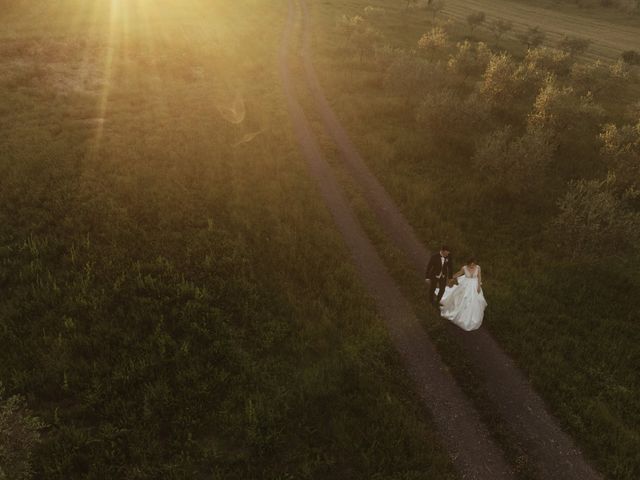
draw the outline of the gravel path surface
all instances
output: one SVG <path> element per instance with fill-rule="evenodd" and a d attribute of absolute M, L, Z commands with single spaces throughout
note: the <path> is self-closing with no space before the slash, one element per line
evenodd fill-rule
<path fill-rule="evenodd" d="M 296 96 L 289 64 L 289 48 L 299 11 L 293 8 L 293 0 L 289 0 L 289 13 L 279 57 L 279 69 L 295 134 L 322 197 L 344 239 L 364 285 L 376 303 L 379 311 L 389 329 L 391 340 L 399 352 L 425 406 L 429 410 L 454 464 L 463 479 L 511 480 L 514 476 L 501 451 L 494 443 L 485 425 L 481 422 L 479 414 L 458 387 L 417 318 L 412 307 L 386 269 L 380 257 L 358 221 L 329 165 L 321 154 L 320 147 Z"/>

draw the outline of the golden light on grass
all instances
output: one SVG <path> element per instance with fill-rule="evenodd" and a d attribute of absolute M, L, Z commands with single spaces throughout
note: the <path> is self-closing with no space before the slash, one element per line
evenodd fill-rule
<path fill-rule="evenodd" d="M 110 0 L 106 5 L 106 10 L 96 7 L 95 10 L 107 15 L 109 20 L 105 23 L 103 57 L 97 61 L 100 65 L 101 79 L 101 89 L 98 101 L 97 118 L 102 120 L 97 122 L 92 145 L 93 151 L 97 151 L 101 146 L 104 135 L 105 121 L 109 114 L 109 100 L 114 86 L 117 67 L 115 63 L 116 57 L 126 61 L 130 59 L 136 48 L 144 48 L 149 52 L 151 60 L 150 65 L 154 73 L 158 69 L 154 59 L 157 52 L 155 44 L 155 39 L 158 33 L 154 32 L 149 17 L 150 9 L 157 7 L 156 3 L 149 0 Z M 155 89 L 155 94 L 159 97 L 164 98 L 164 93 L 159 89 Z"/>
<path fill-rule="evenodd" d="M 127 109 L 134 105 L 141 105 L 140 118 L 161 122 L 167 119 L 172 96 L 186 93 L 192 88 L 204 96 L 225 122 L 238 126 L 244 124 L 247 117 L 245 98 L 240 79 L 234 77 L 234 68 L 228 68 L 246 53 L 235 41 L 242 33 L 243 27 L 230 17 L 224 1 L 205 3 L 195 0 L 92 0 L 87 2 L 69 0 L 64 10 L 73 25 L 71 29 L 78 38 L 86 39 L 81 66 L 76 81 L 81 85 L 92 80 L 93 86 L 85 89 L 96 94 L 89 151 L 90 157 L 99 154 L 113 129 L 120 129 L 114 117 L 122 107 Z M 261 133 L 261 127 L 248 129 L 238 128 L 240 137 L 234 146 L 250 142 Z M 184 79 L 192 85 L 182 91 Z M 207 29 L 202 24 L 203 18 L 207 18 Z M 169 83 L 177 80 L 176 87 L 170 87 Z"/>

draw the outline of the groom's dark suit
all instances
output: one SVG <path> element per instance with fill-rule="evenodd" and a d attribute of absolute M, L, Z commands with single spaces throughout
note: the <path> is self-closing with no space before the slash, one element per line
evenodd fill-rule
<path fill-rule="evenodd" d="M 451 254 L 443 258 L 439 252 L 431 256 L 427 266 L 425 278 L 430 280 L 429 291 L 429 302 L 434 303 L 435 288 L 439 288 L 436 305 L 439 305 L 441 299 L 448 281 L 453 275 L 453 268 L 452 270 L 453 260 Z"/>

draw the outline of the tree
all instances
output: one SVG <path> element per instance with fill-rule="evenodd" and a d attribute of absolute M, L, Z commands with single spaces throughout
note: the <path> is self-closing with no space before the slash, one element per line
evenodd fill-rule
<path fill-rule="evenodd" d="M 574 101 L 573 89 L 570 87 L 560 87 L 557 83 L 555 76 L 548 75 L 534 102 L 533 110 L 528 117 L 528 126 L 532 128 L 540 128 L 552 131 L 558 131 L 566 128 L 574 112 L 573 108 L 575 103 Z"/>
<path fill-rule="evenodd" d="M 422 35 L 418 42 L 418 48 L 430 55 L 434 54 L 443 49 L 447 46 L 448 37 L 445 31 L 440 27 L 434 27 L 432 30 Z"/>
<path fill-rule="evenodd" d="M 562 50 L 568 53 L 574 57 L 582 54 L 587 50 L 591 43 L 591 40 L 589 39 L 573 36 L 563 35 L 563 36 L 558 43 L 558 47 Z"/>
<path fill-rule="evenodd" d="M 457 44 L 457 48 L 455 53 L 451 55 L 447 63 L 448 69 L 452 72 L 462 76 L 464 81 L 470 76 L 477 76 L 486 70 L 488 64 L 491 57 L 491 53 L 487 45 L 481 42 L 477 43 L 472 43 L 467 40 Z"/>
<path fill-rule="evenodd" d="M 572 84 L 577 91 L 586 93 L 589 92 L 596 94 L 602 90 L 607 84 L 610 78 L 609 72 L 609 68 L 604 64 L 598 60 L 598 61 L 586 63 L 575 63 L 571 68 L 570 77 Z"/>
<path fill-rule="evenodd" d="M 541 30 L 539 26 L 533 26 L 535 27 L 530 27 L 525 31 L 518 34 L 515 36 L 528 48 L 532 48 L 537 47 L 543 43 L 547 35 Z"/>
<path fill-rule="evenodd" d="M 514 136 L 512 127 L 507 126 L 499 129 L 484 137 L 478 142 L 473 159 L 474 166 L 481 172 L 484 180 L 484 187 L 488 190 L 514 196 L 527 196 L 536 195 L 544 184 L 545 177 L 544 172 L 551 161 L 557 145 L 548 133 L 542 129 L 528 129 L 522 136 Z"/>
<path fill-rule="evenodd" d="M 480 101 L 475 94 L 467 97 L 458 92 L 446 88 L 435 92 L 427 93 L 418 108 L 416 118 L 419 125 L 437 141 L 448 141 L 458 148 L 471 141 L 474 137 L 475 132 L 488 120 L 489 112 L 485 102 Z"/>
<path fill-rule="evenodd" d="M 27 410 L 24 398 L 17 396 L 13 396 L 7 399 L 2 398 L 4 391 L 0 383 L 0 480 L 27 480 L 31 478 L 33 473 L 31 463 L 31 459 L 34 449 L 40 440 L 39 430 L 43 428 L 43 424 Z"/>
<path fill-rule="evenodd" d="M 498 42 L 502 36 L 513 29 L 513 22 L 499 18 L 492 20 L 489 25 L 489 29 L 493 32 L 495 36 Z"/>
<path fill-rule="evenodd" d="M 617 184 L 622 190 L 630 190 L 640 191 L 640 121 L 635 125 L 627 125 L 620 127 L 613 124 L 606 124 L 598 137 L 602 144 L 600 153 L 610 171 L 614 172 L 617 178 Z"/>
<path fill-rule="evenodd" d="M 629 119 L 636 119 L 640 118 L 640 100 L 636 100 L 638 101 L 633 102 L 629 105 L 628 105 L 625 113 L 625 117 Z"/>
<path fill-rule="evenodd" d="M 395 59 L 386 72 L 385 81 L 385 85 L 398 95 L 404 96 L 407 105 L 413 100 L 415 101 L 421 93 L 429 89 L 440 88 L 443 83 L 444 75 L 438 64 L 431 63 L 423 59 L 410 54 L 403 54 Z"/>
<path fill-rule="evenodd" d="M 466 19 L 468 25 L 469 25 L 471 32 L 477 27 L 483 24 L 486 18 L 485 12 L 481 11 L 477 11 L 468 15 Z"/>
<path fill-rule="evenodd" d="M 550 73 L 560 76 L 566 76 L 570 71 L 572 63 L 569 53 L 560 50 L 541 46 L 536 48 L 528 49 L 523 62 L 527 69 L 534 73 L 545 76 Z"/>
<path fill-rule="evenodd" d="M 603 63 L 599 61 L 587 63 L 576 63 L 571 67 L 570 76 L 575 89 L 581 92 L 592 92 L 594 95 L 604 91 L 611 93 L 616 91 L 627 82 L 631 74 L 628 66 L 621 60 L 609 65 Z"/>
<path fill-rule="evenodd" d="M 344 14 L 339 18 L 337 23 L 338 29 L 348 38 L 350 38 L 354 31 L 359 28 L 365 23 L 365 19 L 359 15 L 352 16 L 348 16 Z"/>
<path fill-rule="evenodd" d="M 609 66 L 609 73 L 611 78 L 615 81 L 619 83 L 623 83 L 629 80 L 632 76 L 631 70 L 630 70 L 628 65 L 621 59 L 620 59 Z"/>
<path fill-rule="evenodd" d="M 381 33 L 369 25 L 364 18 L 358 15 L 352 16 L 342 15 L 338 22 L 338 28 L 347 36 L 347 41 L 358 53 L 361 62 L 365 54 L 373 50 L 376 44 L 382 37 Z"/>
<path fill-rule="evenodd" d="M 381 71 L 386 71 L 395 60 L 408 54 L 405 51 L 399 48 L 393 47 L 387 43 L 383 45 L 376 45 L 374 48 L 373 57 L 375 63 Z"/>
<path fill-rule="evenodd" d="M 374 50 L 376 43 L 382 39 L 381 33 L 368 25 L 362 25 L 351 34 L 349 41 L 351 45 L 355 48 L 359 55 L 359 59 L 361 62 L 366 54 Z"/>
<path fill-rule="evenodd" d="M 640 244 L 640 215 L 628 206 L 629 194 L 621 193 L 615 188 L 617 178 L 613 173 L 603 180 L 583 180 L 571 182 L 565 195 L 558 203 L 560 212 L 551 223 L 550 230 L 558 247 L 569 254 L 574 261 L 579 258 L 585 261 L 603 260 L 603 255 L 615 253 L 620 254 L 628 250 L 637 249 Z"/>
<path fill-rule="evenodd" d="M 503 52 L 495 54 L 491 54 L 485 71 L 482 78 L 482 82 L 480 86 L 480 92 L 482 96 L 490 105 L 495 106 L 499 104 L 506 105 L 516 97 L 520 92 L 522 87 L 523 81 L 519 67 L 507 53 Z"/>
<path fill-rule="evenodd" d="M 588 95 L 580 97 L 575 94 L 573 88 L 559 85 L 554 75 L 549 74 L 535 99 L 532 111 L 527 117 L 527 128 L 532 129 L 543 129 L 559 142 L 571 140 L 576 136 L 569 133 L 579 131 L 580 135 L 591 139 L 595 133 L 594 126 L 599 124 L 603 115 L 603 109 L 594 103 L 592 96 Z"/>
<path fill-rule="evenodd" d="M 427 0 L 423 7 L 426 11 L 431 13 L 432 17 L 432 20 L 435 20 L 438 13 L 444 9 L 445 5 L 445 0 Z"/>

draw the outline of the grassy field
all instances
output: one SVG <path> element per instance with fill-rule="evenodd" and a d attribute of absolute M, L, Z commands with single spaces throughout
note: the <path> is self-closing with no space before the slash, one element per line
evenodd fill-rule
<path fill-rule="evenodd" d="M 640 10 L 632 4 L 635 0 L 624 1 L 626 0 L 546 0 L 539 1 L 529 0 L 513 0 L 517 2 L 530 4 L 549 9 L 570 14 L 579 18 L 589 17 L 595 19 L 605 20 L 614 23 L 636 27 L 640 26 Z"/>
<path fill-rule="evenodd" d="M 571 126 L 559 133 L 550 166 L 530 177 L 521 195 L 508 195 L 489 173 L 472 163 L 479 142 L 489 129 L 510 126 L 520 132 L 530 125 L 540 84 L 497 107 L 476 131 L 469 130 L 464 117 L 456 117 L 460 105 L 477 93 L 483 79 L 477 72 L 466 77 L 437 70 L 455 53 L 455 43 L 469 34 L 466 26 L 447 22 L 444 16 L 440 24 L 448 34 L 447 45 L 434 53 L 419 51 L 407 55 L 417 63 L 428 62 L 436 73 L 420 89 L 406 90 L 413 84 L 400 78 L 391 66 L 401 51 L 388 60 L 381 45 L 417 51 L 417 40 L 434 26 L 428 13 L 387 1 L 353 1 L 336 8 L 334 3 L 314 4 L 315 40 L 315 63 L 332 103 L 366 159 L 429 247 L 435 248 L 442 239 L 453 245 L 459 262 L 470 253 L 478 256 L 485 272 L 489 305 L 485 324 L 513 356 L 554 413 L 607 478 L 632 480 L 640 474 L 640 436 L 640 405 L 638 401 L 639 319 L 632 300 L 640 289 L 635 272 L 640 264 L 637 249 L 625 246 L 624 239 L 612 243 L 590 258 L 573 255 L 571 240 L 563 244 L 549 229 L 559 210 L 558 202 L 576 179 L 597 179 L 606 173 L 597 136 L 604 123 L 637 123 L 637 113 L 626 108 L 637 99 L 637 80 L 629 79 L 622 86 L 594 93 L 599 113 L 584 121 L 575 106 L 558 115 L 567 115 Z M 346 33 L 340 14 L 364 16 L 364 25 L 378 32 L 367 45 Z M 419 115 L 429 117 L 424 103 L 453 111 L 454 121 L 444 114 L 426 125 Z M 557 78 L 573 92 L 580 92 L 571 75 L 562 72 Z M 491 44 L 493 51 L 514 46 L 510 40 Z M 438 101 L 443 92 L 457 100 L 439 105 Z M 521 62 L 522 47 L 515 48 L 515 62 Z M 365 6 L 383 8 L 365 15 Z M 500 17 L 511 15 L 511 9 L 503 9 Z M 448 2 L 445 11 L 458 2 Z M 406 68 L 405 78 L 414 71 Z"/>
<path fill-rule="evenodd" d="M 539 26 L 546 34 L 545 44 L 555 46 L 563 35 L 575 36 L 589 39 L 593 42 L 584 56 L 594 59 L 616 60 L 624 50 L 639 50 L 640 20 L 636 17 L 605 9 L 585 10 L 573 5 L 543 4 L 536 2 L 522 2 L 511 0 L 497 0 L 489 2 L 478 0 L 447 0 L 442 13 L 447 17 L 463 23 L 470 13 L 476 11 L 485 11 L 487 25 L 494 19 L 499 18 L 513 22 L 513 30 L 505 34 L 504 41 L 513 40 L 517 34 L 532 26 Z M 485 28 L 480 27 L 474 32 L 488 40 L 493 35 Z"/>
<path fill-rule="evenodd" d="M 12 479 L 363 478 L 390 479 L 456 478 L 426 414 L 418 409 L 382 325 L 358 284 L 341 242 L 310 181 L 291 135 L 275 67 L 286 5 L 262 0 L 180 2 L 168 0 L 127 2 L 66 0 L 58 2 L 0 2 L 5 11 L 0 17 L 0 337 L 0 376 L 5 398 L 24 396 L 27 408 L 42 421 L 41 440 L 32 451 L 8 455 L 22 431 L 2 423 L 2 473 Z M 30 414 L 20 408 L 18 419 Z"/>
<path fill-rule="evenodd" d="M 426 414 L 420 410 L 374 309 L 359 286 L 342 243 L 307 174 L 291 132 L 275 67 L 286 9 L 285 3 L 262 0 L 90 0 L 35 1 L 0 0 L 0 337 L 3 347 L 0 357 L 0 478 L 81 479 L 307 478 L 442 479 L 456 478 Z M 607 478 L 631 480 L 640 476 L 639 316 L 634 308 L 640 260 L 630 237 L 617 237 L 593 258 L 572 257 L 571 243 L 549 234 L 549 226 L 559 214 L 558 202 L 575 179 L 599 180 L 606 173 L 595 137 L 604 122 L 637 123 L 637 83 L 606 83 L 592 98 L 600 109 L 567 124 L 547 171 L 537 172 L 521 199 L 502 193 L 490 169 L 479 171 L 471 159 L 485 130 L 510 125 L 518 135 L 526 130 L 536 93 L 526 91 L 495 112 L 477 132 L 462 130 L 464 122 L 424 126 L 430 110 L 415 111 L 429 92 L 434 110 L 442 91 L 461 101 L 477 92 L 481 74 L 447 75 L 420 92 L 399 92 L 375 43 L 415 50 L 419 37 L 434 26 L 429 14 L 389 0 L 314 1 L 316 63 L 332 102 L 363 154 L 426 243 L 433 248 L 444 238 L 453 245 L 458 260 L 473 252 L 483 266 L 489 305 L 485 324 L 528 375 L 553 412 Z M 592 9 L 576 16 L 572 6 L 558 6 L 556 15 L 526 3 L 449 0 L 440 23 L 450 37 L 441 51 L 412 53 L 431 65 L 444 64 L 469 27 L 455 23 L 471 8 L 512 20 L 520 33 L 526 20 L 543 26 L 552 45 L 563 32 L 594 38 L 588 53 L 611 61 L 638 38 L 635 20 Z M 448 343 L 440 321 L 426 311 L 417 283 L 404 279 L 417 308 L 466 392 L 482 407 L 484 398 L 464 364 L 464 354 Z M 362 15 L 369 4 L 386 9 L 365 21 L 382 35 L 356 49 L 336 24 L 341 14 Z M 383 240 L 356 193 L 352 198 L 400 282 L 407 266 Z M 33 449 L 21 449 L 21 419 L 37 415 L 44 426 Z M 472 36 L 513 52 L 518 63 L 525 51 L 510 33 L 497 42 L 482 26 Z M 526 465 L 526 452 L 506 449 L 521 478 L 536 478 Z M 504 447 L 509 445 L 489 404 L 481 412 Z M 17 395 L 25 398 L 12 424 L 5 419 Z M 579 91 L 570 73 L 561 72 L 558 81 Z M 573 112 L 572 105 L 559 108 L 549 121 Z"/>

